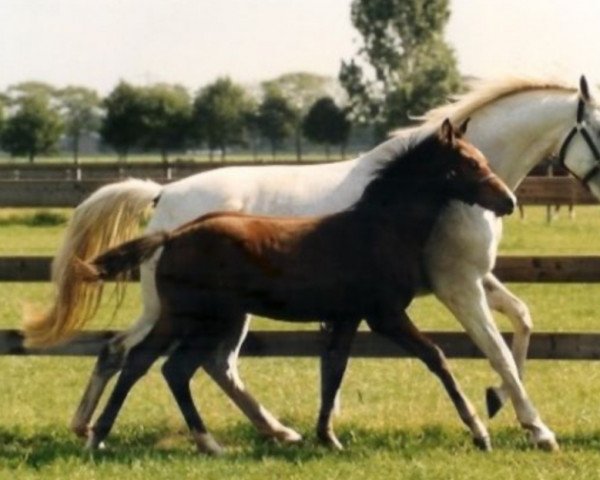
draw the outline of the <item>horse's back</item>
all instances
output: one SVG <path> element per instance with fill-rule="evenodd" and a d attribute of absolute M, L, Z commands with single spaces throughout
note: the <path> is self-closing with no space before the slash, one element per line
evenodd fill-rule
<path fill-rule="evenodd" d="M 241 167 L 225 167 L 193 175 L 167 185 L 163 189 L 152 219 L 148 227 L 149 231 L 160 229 L 172 229 L 205 213 L 221 210 L 246 212 L 271 215 L 321 215 L 341 210 L 351 205 L 359 196 L 364 186 L 361 177 L 350 178 L 349 174 L 356 164 L 356 159 L 332 164 Z"/>

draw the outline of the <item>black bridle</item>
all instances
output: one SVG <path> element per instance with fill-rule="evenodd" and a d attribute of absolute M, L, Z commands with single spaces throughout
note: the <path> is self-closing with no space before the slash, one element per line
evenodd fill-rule
<path fill-rule="evenodd" d="M 584 119 L 585 107 L 585 103 L 584 99 L 580 98 L 577 108 L 577 123 L 571 130 L 566 137 L 559 151 L 559 163 L 575 177 L 579 179 L 587 188 L 589 188 L 588 184 L 590 180 L 600 172 L 600 151 L 594 142 L 591 135 L 586 127 L 586 123 Z M 578 132 L 581 134 L 592 153 L 596 164 L 582 177 L 576 174 L 566 165 L 565 160 L 566 155 L 571 142 Z"/>

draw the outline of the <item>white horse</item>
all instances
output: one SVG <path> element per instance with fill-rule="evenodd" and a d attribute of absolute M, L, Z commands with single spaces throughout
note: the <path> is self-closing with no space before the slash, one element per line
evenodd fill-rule
<path fill-rule="evenodd" d="M 30 345 L 41 346 L 52 344 L 80 327 L 94 309 L 100 292 L 89 290 L 90 286 L 73 287 L 73 257 L 88 258 L 131 237 L 143 211 L 154 201 L 155 209 L 147 231 L 173 228 L 204 213 L 216 210 L 230 210 L 279 215 L 317 215 L 340 211 L 355 202 L 376 170 L 399 151 L 406 137 L 405 132 L 399 134 L 357 159 L 333 164 L 302 166 L 277 166 L 225 168 L 195 175 L 164 186 L 149 181 L 129 180 L 102 187 L 77 208 L 66 233 L 65 241 L 53 264 L 53 279 L 58 288 L 53 308 L 43 315 L 26 319 L 25 326 Z M 558 448 L 554 433 L 546 426 L 529 398 L 521 380 L 532 324 L 527 306 L 497 280 L 492 273 L 501 234 L 501 221 L 484 209 L 455 202 L 440 215 L 426 248 L 425 262 L 432 292 L 456 317 L 502 379 L 502 385 L 488 390 L 488 410 L 494 414 L 508 397 L 512 400 L 519 422 L 530 434 L 534 444 L 549 450 Z M 463 96 L 456 102 L 429 112 L 419 128 L 428 129 L 448 116 L 457 125 L 470 116 L 473 124 L 467 138 L 489 158 L 493 169 L 511 188 L 515 188 L 533 166 L 550 155 L 559 153 L 565 166 L 600 198 L 599 152 L 596 146 L 600 129 L 600 109 L 590 95 L 587 83 L 582 76 L 578 90 L 555 82 L 512 79 L 486 84 Z M 108 380 L 118 371 L 127 352 L 145 337 L 158 317 L 159 306 L 153 274 L 159 253 L 143 265 L 141 272 L 143 311 L 135 324 L 106 347 L 100 357 L 72 423 L 74 432 L 85 436 L 88 423 Z M 210 373 L 261 430 L 280 439 L 294 441 L 300 435 L 281 424 L 267 411 L 246 394 L 237 375 L 237 345 L 233 355 L 223 354 L 221 371 Z M 490 308 L 503 313 L 510 319 L 515 330 L 511 353 L 495 325 Z"/>

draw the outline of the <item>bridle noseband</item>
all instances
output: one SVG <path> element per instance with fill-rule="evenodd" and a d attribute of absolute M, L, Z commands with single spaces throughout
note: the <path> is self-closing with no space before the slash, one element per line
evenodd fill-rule
<path fill-rule="evenodd" d="M 600 172 L 600 151 L 594 142 L 586 126 L 586 122 L 583 118 L 585 109 L 585 101 L 580 97 L 577 109 L 577 123 L 571 130 L 566 137 L 559 151 L 559 163 L 575 177 L 579 179 L 583 183 L 585 187 L 589 189 L 588 182 Z M 596 164 L 591 169 L 591 170 L 582 177 L 576 174 L 566 165 L 565 160 L 566 155 L 571 142 L 577 133 L 581 134 L 592 153 Z"/>

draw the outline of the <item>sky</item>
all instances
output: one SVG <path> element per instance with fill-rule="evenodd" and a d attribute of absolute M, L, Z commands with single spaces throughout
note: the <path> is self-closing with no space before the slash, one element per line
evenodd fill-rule
<path fill-rule="evenodd" d="M 194 91 L 219 76 L 228 75 L 238 82 L 251 84 L 293 71 L 308 71 L 337 77 L 341 59 L 349 59 L 357 49 L 359 36 L 350 23 L 350 0 L 0 0 L 0 89 L 25 80 L 42 80 L 59 87 L 75 84 L 89 86 L 106 95 L 121 79 L 137 84 L 161 82 L 181 83 Z M 600 83 L 600 0 L 450 0 L 452 15 L 446 30 L 446 39 L 454 47 L 462 73 L 485 78 L 518 74 L 560 77 L 575 81 L 583 72 L 595 83 Z"/>

